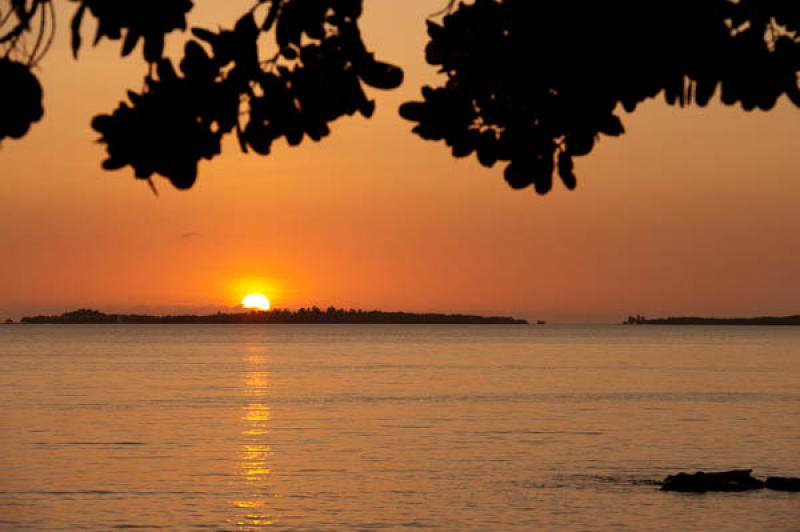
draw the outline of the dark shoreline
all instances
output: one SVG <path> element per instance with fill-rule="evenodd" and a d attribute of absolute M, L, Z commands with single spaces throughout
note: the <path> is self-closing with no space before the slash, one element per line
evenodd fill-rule
<path fill-rule="evenodd" d="M 394 312 L 335 309 L 333 306 L 325 310 L 314 307 L 309 309 L 302 308 L 296 311 L 282 310 L 257 311 L 234 313 L 220 313 L 208 315 L 174 315 L 158 316 L 139 314 L 106 314 L 100 311 L 85 309 L 69 312 L 60 315 L 23 317 L 19 324 L 60 324 L 64 325 L 87 324 L 166 324 L 170 325 L 183 324 L 191 325 L 196 324 L 433 324 L 528 325 L 527 321 L 510 317 L 451 314 Z"/>
<path fill-rule="evenodd" d="M 690 325 L 694 326 L 698 325 L 715 326 L 800 326 L 800 315 L 794 315 L 792 316 L 778 317 L 766 316 L 762 317 L 740 318 L 717 318 L 695 317 L 675 317 L 648 319 L 641 316 L 631 316 L 622 324 L 627 325 Z"/>

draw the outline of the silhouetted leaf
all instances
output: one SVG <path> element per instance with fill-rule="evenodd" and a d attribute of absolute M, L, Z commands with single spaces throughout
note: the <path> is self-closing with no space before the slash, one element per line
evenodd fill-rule
<path fill-rule="evenodd" d="M 359 107 L 358 109 L 361 114 L 366 118 L 371 118 L 375 111 L 376 107 L 375 100 L 370 100 L 364 99 L 359 103 Z"/>
<path fill-rule="evenodd" d="M 574 167 L 571 155 L 565 152 L 560 152 L 558 158 L 558 163 L 557 165 L 559 176 L 566 187 L 570 190 L 575 190 L 577 182 L 573 170 Z"/>
<path fill-rule="evenodd" d="M 184 57 L 180 64 L 180 68 L 184 75 L 190 78 L 197 78 L 207 80 L 211 80 L 215 78 L 218 72 L 208 55 L 201 45 L 195 41 L 188 41 L 185 46 Z"/>
<path fill-rule="evenodd" d="M 281 2 L 277 0 L 273 0 L 271 3 L 270 9 L 266 18 L 263 24 L 260 31 L 267 32 L 271 30 L 277 18 L 280 11 Z"/>
<path fill-rule="evenodd" d="M 110 158 L 102 161 L 102 168 L 105 170 L 118 170 L 124 167 L 127 163 L 122 160 L 117 160 Z"/>
<path fill-rule="evenodd" d="M 515 189 L 520 189 L 528 187 L 533 183 L 534 179 L 533 175 L 519 164 L 513 162 L 507 166 L 504 172 L 505 179 L 510 186 Z"/>
<path fill-rule="evenodd" d="M 199 39 L 213 45 L 217 38 L 217 34 L 206 29 L 202 28 L 192 28 L 192 34 Z"/>
<path fill-rule="evenodd" d="M 402 84 L 403 78 L 403 70 L 397 67 L 377 61 L 372 60 L 368 60 L 363 62 L 359 70 L 359 76 L 366 84 L 376 88 L 388 90 L 396 88 Z"/>
<path fill-rule="evenodd" d="M 405 120 L 421 122 L 425 118 L 426 108 L 426 104 L 419 102 L 406 102 L 401 105 L 399 109 L 399 113 Z"/>
<path fill-rule="evenodd" d="M 718 82 L 716 80 L 705 78 L 701 78 L 696 81 L 695 98 L 696 104 L 702 107 L 707 105 L 713 96 Z"/>
<path fill-rule="evenodd" d="M 591 151 L 594 146 L 594 135 L 590 133 L 576 133 L 570 134 L 567 138 L 567 148 L 569 155 L 578 156 L 586 155 L 591 152 Z"/>
<path fill-rule="evenodd" d="M 253 39 L 259 34 L 259 30 L 256 24 L 254 14 L 251 12 L 246 14 L 238 20 L 235 26 L 234 31 L 246 39 Z"/>
<path fill-rule="evenodd" d="M 624 128 L 621 121 L 617 116 L 613 115 L 607 115 L 599 125 L 598 130 L 600 132 L 610 136 L 618 136 L 624 133 Z"/>
<path fill-rule="evenodd" d="M 164 44 L 164 36 L 160 34 L 145 38 L 144 53 L 145 60 L 152 63 L 158 61 L 163 56 Z"/>
<path fill-rule="evenodd" d="M 31 72 L 27 65 L 4 58 L 0 58 L 0 122 L 0 142 L 4 137 L 20 138 L 27 133 L 32 123 L 39 121 L 43 117 L 42 98 L 43 94 L 39 81 Z"/>
<path fill-rule="evenodd" d="M 132 52 L 141 36 L 136 30 L 130 29 L 126 32 L 126 36 L 123 45 L 122 52 L 121 52 L 123 56 L 127 56 Z"/>
<path fill-rule="evenodd" d="M 187 190 L 191 188 L 195 182 L 197 173 L 196 166 L 188 165 L 178 169 L 169 176 L 170 182 L 177 188 L 181 190 Z"/>
<path fill-rule="evenodd" d="M 486 131 L 481 134 L 480 139 L 477 145 L 477 149 L 478 159 L 481 165 L 488 167 L 492 167 L 497 162 L 498 156 L 498 143 L 494 131 Z"/>
<path fill-rule="evenodd" d="M 81 45 L 81 37 L 80 30 L 84 14 L 85 14 L 87 7 L 86 3 L 81 3 L 71 21 L 71 46 L 73 57 L 77 59 L 79 50 Z"/>

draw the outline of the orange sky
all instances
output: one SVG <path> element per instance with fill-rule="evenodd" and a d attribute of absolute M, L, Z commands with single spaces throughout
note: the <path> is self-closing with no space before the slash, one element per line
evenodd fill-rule
<path fill-rule="evenodd" d="M 77 63 L 70 58 L 66 25 L 73 6 L 62 12 L 57 43 L 38 71 L 45 88 L 46 117 L 22 141 L 4 141 L 0 156 L 0 317 L 92 306 L 111 311 L 157 311 L 218 309 L 233 306 L 248 291 L 262 289 L 278 307 L 309 305 L 511 314 L 520 317 L 558 321 L 618 321 L 628 313 L 730 315 L 800 313 L 800 181 L 800 112 L 783 99 L 772 113 L 749 113 L 715 104 L 705 109 L 677 109 L 653 100 L 623 119 L 628 133 L 619 139 L 604 138 L 590 156 L 577 159 L 578 191 L 570 193 L 559 185 L 546 197 L 507 188 L 500 167 L 484 169 L 473 159 L 453 160 L 445 146 L 420 140 L 397 114 L 399 103 L 417 97 L 420 85 L 436 76 L 424 63 L 425 17 L 447 3 L 442 0 L 367 0 L 362 25 L 366 43 L 382 58 L 405 67 L 406 81 L 399 91 L 373 92 L 379 103 L 374 119 L 344 118 L 333 124 L 333 134 L 322 142 L 289 149 L 282 141 L 268 157 L 240 154 L 235 139 L 228 139 L 221 157 L 201 164 L 199 181 L 190 192 L 178 192 L 159 178 L 159 199 L 128 169 L 106 173 L 99 168 L 105 153 L 88 125 L 92 115 L 112 110 L 128 88 L 140 88 L 144 68 L 139 49 L 131 58 L 119 60 L 119 43 L 104 42 L 97 48 L 84 48 Z M 197 0 L 192 24 L 228 24 L 253 2 Z M 185 36 L 172 35 L 173 49 L 178 49 Z"/>

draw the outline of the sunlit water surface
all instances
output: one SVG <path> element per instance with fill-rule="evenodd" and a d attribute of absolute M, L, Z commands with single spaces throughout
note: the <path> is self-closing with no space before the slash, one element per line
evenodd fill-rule
<path fill-rule="evenodd" d="M 0 530 L 145 528 L 231 530 L 267 528 L 309 530 L 425 528 L 487 530 L 705 529 L 800 530 L 800 494 L 763 491 L 734 494 L 687 495 L 659 492 L 656 481 L 677 470 L 754 468 L 757 475 L 800 475 L 800 328 L 481 326 L 10 326 L 0 327 Z"/>

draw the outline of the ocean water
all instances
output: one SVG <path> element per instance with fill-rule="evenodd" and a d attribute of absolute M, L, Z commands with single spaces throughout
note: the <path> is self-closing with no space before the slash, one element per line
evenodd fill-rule
<path fill-rule="evenodd" d="M 374 529 L 509 530 L 800 530 L 800 494 L 765 491 L 698 495 L 659 492 L 657 481 L 679 470 L 754 468 L 756 475 L 800 475 L 800 328 L 565 326 L 212 326 L 42 326 L 0 326 L 0 530 L 107 530 L 131 528 L 181 530 L 370 530 Z"/>

